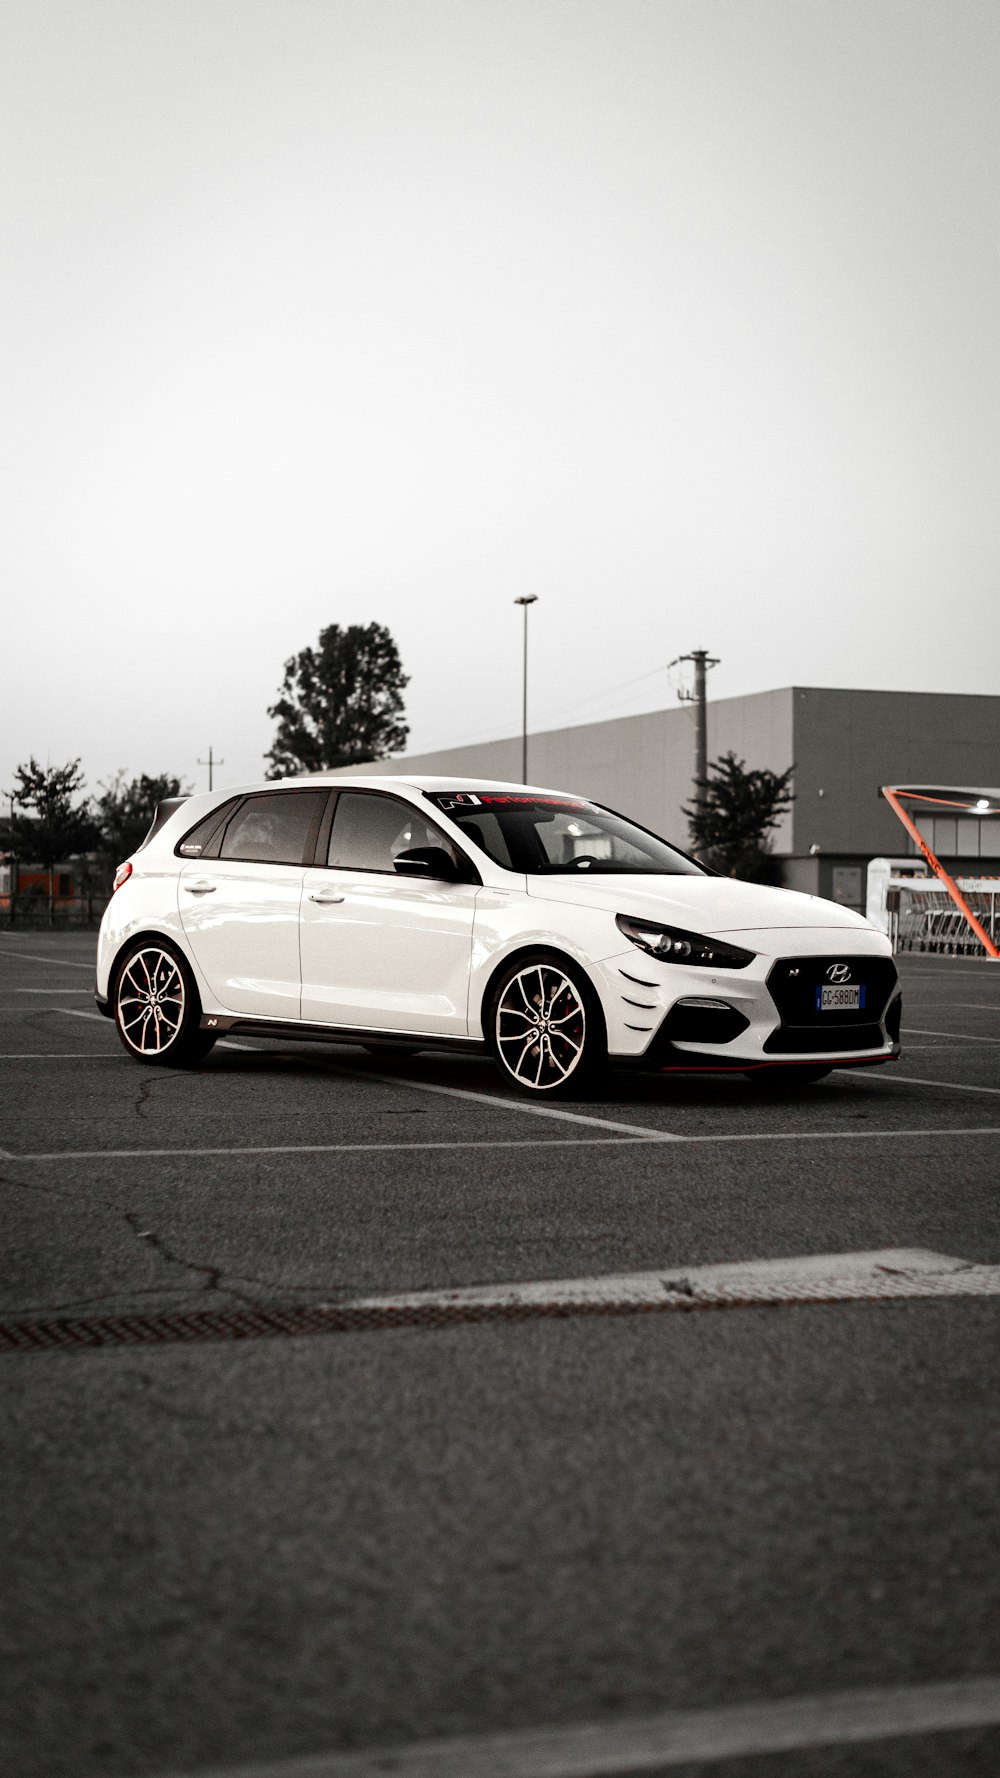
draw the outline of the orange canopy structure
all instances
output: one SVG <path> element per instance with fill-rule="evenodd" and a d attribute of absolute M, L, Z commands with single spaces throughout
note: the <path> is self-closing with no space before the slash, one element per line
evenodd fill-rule
<path fill-rule="evenodd" d="M 968 905 L 957 885 L 930 847 L 910 813 L 903 806 L 903 801 L 941 810 L 960 810 L 966 814 L 982 818 L 996 817 L 1000 821 L 1000 790 L 992 788 L 953 786 L 897 785 L 882 787 L 882 794 L 888 802 L 934 873 L 942 883 L 984 948 L 987 957 L 1000 961 L 1000 952 Z"/>

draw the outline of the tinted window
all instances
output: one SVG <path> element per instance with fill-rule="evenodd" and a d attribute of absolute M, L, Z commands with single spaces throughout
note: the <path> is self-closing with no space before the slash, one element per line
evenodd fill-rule
<path fill-rule="evenodd" d="M 661 839 L 613 812 L 567 797 L 483 791 L 479 792 L 430 793 L 430 800 L 449 815 L 473 843 L 504 867 L 531 874 L 568 873 L 609 873 L 704 874 L 699 866 Z"/>
<path fill-rule="evenodd" d="M 415 847 L 440 846 L 457 858 L 456 849 L 443 833 L 417 810 L 393 797 L 374 794 L 344 793 L 339 796 L 332 828 L 328 857 L 329 866 L 384 872 L 393 872 L 393 861 L 400 852 Z"/>
<path fill-rule="evenodd" d="M 210 843 L 213 837 L 222 826 L 226 818 L 232 811 L 234 804 L 231 799 L 228 803 L 218 806 L 183 838 L 177 849 L 178 854 L 187 857 L 198 857 L 204 855 L 212 855 L 216 849 Z M 152 834 L 152 829 L 143 845 L 147 843 Z"/>
<path fill-rule="evenodd" d="M 299 865 L 307 862 L 307 847 L 326 800 L 325 791 L 285 791 L 257 795 L 249 798 L 233 817 L 226 831 L 219 856 L 226 859 L 280 863 Z"/>

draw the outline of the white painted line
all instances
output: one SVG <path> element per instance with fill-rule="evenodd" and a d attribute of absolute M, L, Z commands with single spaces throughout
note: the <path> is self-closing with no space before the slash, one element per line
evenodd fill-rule
<path fill-rule="evenodd" d="M 407 1077 L 387 1076 L 360 1070 L 344 1069 L 344 1073 L 360 1080 L 374 1080 L 384 1084 L 437 1094 L 491 1106 L 496 1109 L 517 1111 L 536 1116 L 619 1132 L 634 1138 L 639 1137 L 658 1142 L 685 1141 L 689 1139 L 675 1133 L 565 1110 L 549 1105 L 538 1105 L 525 1100 L 441 1085 Z"/>
<path fill-rule="evenodd" d="M 65 967 L 72 967 L 88 970 L 93 976 L 96 968 L 96 961 L 84 964 L 61 956 L 49 956 L 11 951 L 4 944 L 0 950 L 0 957 L 7 956 L 27 960 L 52 964 Z"/>
<path fill-rule="evenodd" d="M 924 1250 L 891 1250 L 689 1267 L 682 1265 L 639 1273 L 379 1295 L 338 1303 L 338 1307 L 374 1312 L 409 1309 L 463 1310 L 489 1308 L 570 1309 L 663 1307 L 668 1302 L 682 1308 L 743 1303 L 805 1303 L 819 1301 L 877 1300 L 905 1297 L 1000 1296 L 1000 1265 L 983 1266 Z"/>
<path fill-rule="evenodd" d="M 631 1139 L 620 1137 L 582 1137 L 520 1138 L 508 1140 L 475 1140 L 299 1145 L 282 1145 L 230 1148 L 182 1148 L 35 1152 L 7 1156 L 22 1161 L 44 1162 L 122 1159 L 260 1156 L 274 1155 L 359 1154 L 394 1152 L 542 1148 L 597 1146 L 608 1148 L 643 1146 L 653 1146 L 645 1134 Z"/>
<path fill-rule="evenodd" d="M 978 974 L 988 974 L 993 957 L 952 957 L 952 967 L 948 969 L 915 969 L 909 981 L 927 981 L 928 976 L 940 976 L 941 980 L 956 981 L 973 981 Z M 897 965 L 903 956 L 916 963 L 916 959 L 910 951 L 897 951 Z M 968 968 L 968 977 L 964 972 Z M 984 964 L 989 966 L 984 969 Z"/>
<path fill-rule="evenodd" d="M 990 1727 L 1000 1723 L 1000 1679 L 992 1676 L 934 1684 L 848 1691 L 571 1725 L 557 1728 L 516 1730 L 356 1751 L 308 1755 L 201 1772 L 194 1778 L 389 1778 L 562 1778 L 602 1778 L 681 1765 L 832 1746 L 856 1745 L 884 1739 Z"/>
<path fill-rule="evenodd" d="M 92 990 L 79 988 L 54 986 L 41 988 L 35 987 L 16 987 L 7 989 L 7 993 L 18 994 L 50 995 L 85 995 L 92 994 Z"/>
<path fill-rule="evenodd" d="M 129 1060 L 123 1050 L 120 1054 L 87 1052 L 36 1052 L 0 1053 L 0 1060 L 69 1059 L 87 1059 L 92 1061 Z"/>
<path fill-rule="evenodd" d="M 805 1141 L 835 1142 L 839 1141 L 917 1139 L 970 1137 L 975 1136 L 1000 1136 L 1000 1127 L 963 1127 L 949 1128 L 890 1128 L 861 1131 L 852 1130 L 772 1131 L 749 1133 L 698 1134 L 687 1139 L 690 1144 L 759 1142 L 763 1143 Z"/>
<path fill-rule="evenodd" d="M 981 1086 L 915 1077 L 901 1076 L 894 1070 L 887 1078 L 893 1084 L 913 1084 L 925 1087 L 935 1087 L 963 1092 L 1000 1096 L 1000 1087 Z M 863 1078 L 868 1070 L 844 1068 L 839 1072 L 857 1078 Z"/>
<path fill-rule="evenodd" d="M 935 1009 L 955 1008 L 965 1010 L 980 1010 L 989 1012 L 1000 1010 L 996 1002 L 981 1001 L 974 1003 L 939 1001 L 935 998 L 930 1002 Z M 912 992 L 907 996 L 908 1002 L 921 997 Z"/>
<path fill-rule="evenodd" d="M 464 1150 L 518 1150 L 528 1148 L 600 1147 L 610 1150 L 658 1146 L 644 1133 L 630 1137 L 560 1137 L 376 1143 L 355 1143 L 237 1147 L 205 1147 L 26 1152 L 6 1157 L 27 1162 L 45 1162 L 124 1159 L 315 1155 Z M 1000 1126 L 979 1127 L 884 1129 L 860 1131 L 803 1131 L 701 1134 L 684 1139 L 690 1145 L 815 1141 L 822 1142 L 914 1139 L 1000 1137 Z"/>
<path fill-rule="evenodd" d="M 903 1034 L 911 1033 L 923 1035 L 929 1035 L 949 1038 L 981 1044 L 1000 1043 L 1000 1038 L 995 1038 L 988 1036 L 974 1036 L 970 1034 L 946 1032 L 910 1026 L 904 1026 Z"/>

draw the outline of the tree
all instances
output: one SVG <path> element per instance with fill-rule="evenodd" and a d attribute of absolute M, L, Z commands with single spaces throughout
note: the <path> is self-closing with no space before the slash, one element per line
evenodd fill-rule
<path fill-rule="evenodd" d="M 279 723 L 275 739 L 266 757 L 271 763 L 267 776 L 273 778 L 380 759 L 404 748 L 409 730 L 403 718 L 403 690 L 408 683 L 391 631 L 373 622 L 366 626 L 333 624 L 320 631 L 317 649 L 308 647 L 286 662 L 278 700 L 267 713 Z"/>
<path fill-rule="evenodd" d="M 79 758 L 59 767 L 43 767 L 33 757 L 15 769 L 15 787 L 11 793 L 12 813 L 10 824 L 11 844 L 22 861 L 39 861 L 49 873 L 49 920 L 52 924 L 54 912 L 54 866 L 72 855 L 87 851 L 94 845 L 97 833 L 89 801 L 74 802 L 86 784 Z M 13 804 L 30 811 L 30 815 L 14 815 Z"/>
<path fill-rule="evenodd" d="M 689 824 L 692 846 L 705 862 L 723 874 L 751 881 L 776 883 L 781 871 L 771 851 L 770 831 L 778 827 L 782 813 L 794 802 L 794 794 L 789 787 L 794 767 L 779 775 L 768 770 L 747 770 L 745 763 L 730 751 L 708 766 L 708 778 L 698 782 L 702 794 L 692 807 L 683 810 Z"/>
<path fill-rule="evenodd" d="M 158 803 L 165 799 L 190 794 L 187 788 L 182 790 L 180 780 L 170 775 L 148 776 L 143 774 L 127 783 L 124 770 L 120 769 L 108 783 L 101 784 L 102 795 L 96 800 L 95 811 L 100 837 L 100 848 L 116 865 L 136 851 L 150 828 Z"/>

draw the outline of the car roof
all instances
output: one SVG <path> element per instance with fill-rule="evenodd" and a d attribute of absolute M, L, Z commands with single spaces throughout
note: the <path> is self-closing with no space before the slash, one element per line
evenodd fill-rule
<path fill-rule="evenodd" d="M 390 791 L 402 788 L 420 791 L 486 791 L 526 795 L 561 796 L 580 801 L 593 801 L 562 789 L 514 782 L 493 780 L 483 777 L 437 776 L 420 774 L 368 775 L 343 776 L 334 770 L 279 780 L 271 780 L 259 785 L 242 788 L 242 793 L 279 787 L 308 787 L 315 786 L 351 788 L 373 788 Z"/>

